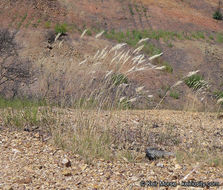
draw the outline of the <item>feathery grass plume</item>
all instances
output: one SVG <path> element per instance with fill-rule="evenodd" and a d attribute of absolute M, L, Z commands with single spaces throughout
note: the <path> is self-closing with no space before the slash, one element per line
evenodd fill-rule
<path fill-rule="evenodd" d="M 145 57 L 145 55 L 143 53 L 142 56 L 141 55 L 140 60 L 144 59 Z"/>
<path fill-rule="evenodd" d="M 114 46 L 114 47 L 110 49 L 109 53 L 113 51 L 118 50 L 127 45 L 127 43 L 120 43 Z"/>
<path fill-rule="evenodd" d="M 183 81 L 178 81 L 171 87 L 175 87 L 183 83 Z"/>
<path fill-rule="evenodd" d="M 118 61 L 119 63 L 121 61 L 124 56 L 125 56 L 126 52 L 124 52 L 120 57 Z"/>
<path fill-rule="evenodd" d="M 131 60 L 135 61 L 133 60 L 139 60 L 142 56 L 144 54 L 139 54 L 141 55 L 136 56 Z"/>
<path fill-rule="evenodd" d="M 137 56 L 133 58 L 132 57 L 133 64 L 134 64 L 144 55 L 142 54 Z"/>
<path fill-rule="evenodd" d="M 139 44 L 148 40 L 150 39 L 148 38 L 144 38 L 140 40 L 137 44 Z"/>
<path fill-rule="evenodd" d="M 223 103 L 223 98 L 221 98 L 217 100 L 217 104 Z"/>
<path fill-rule="evenodd" d="M 64 41 L 63 39 L 59 44 L 58 46 L 60 49 Z"/>
<path fill-rule="evenodd" d="M 146 61 L 145 59 L 141 60 L 143 59 L 140 59 L 137 64 L 138 65 Z"/>
<path fill-rule="evenodd" d="M 78 64 L 81 65 L 87 62 L 87 59 L 83 60 L 83 61 Z"/>
<path fill-rule="evenodd" d="M 100 37 L 104 34 L 105 31 L 103 30 L 102 32 L 98 33 L 95 37 L 96 39 Z"/>
<path fill-rule="evenodd" d="M 103 64 L 101 62 L 97 62 L 92 65 L 96 65 Z"/>
<path fill-rule="evenodd" d="M 114 56 L 116 56 L 118 52 L 119 51 L 115 50 Z M 109 52 L 110 54 L 110 51 Z"/>
<path fill-rule="evenodd" d="M 124 50 L 122 51 L 116 56 L 111 60 L 111 64 L 112 63 L 124 52 Z"/>
<path fill-rule="evenodd" d="M 135 71 L 143 71 L 149 68 L 145 67 L 142 67 L 140 68 L 136 68 Z"/>
<path fill-rule="evenodd" d="M 81 35 L 80 39 L 81 37 L 82 39 L 88 30 L 86 28 Z"/>
<path fill-rule="evenodd" d="M 136 67 L 137 66 L 134 66 L 125 73 L 129 73 L 133 71 Z"/>
<path fill-rule="evenodd" d="M 56 42 L 58 39 L 62 34 L 63 33 L 58 33 L 56 37 L 55 38 L 54 42 Z"/>
<path fill-rule="evenodd" d="M 140 86 L 142 87 L 139 87 L 135 89 L 137 93 L 141 92 L 144 88 L 144 86 Z"/>
<path fill-rule="evenodd" d="M 132 56 L 128 56 L 127 59 L 126 57 L 123 63 L 124 65 L 131 57 Z"/>
<path fill-rule="evenodd" d="M 103 59 L 108 55 L 108 51 L 104 52 L 104 53 L 101 57 L 101 59 Z"/>
<path fill-rule="evenodd" d="M 120 102 L 121 102 L 126 99 L 126 96 L 124 96 L 120 98 L 119 101 Z"/>
<path fill-rule="evenodd" d="M 158 70 L 162 70 L 166 68 L 166 66 L 162 66 L 160 67 L 155 67 L 154 69 Z"/>
<path fill-rule="evenodd" d="M 149 62 L 145 65 L 148 65 L 152 68 L 156 67 L 155 66 Z"/>
<path fill-rule="evenodd" d="M 119 56 L 115 56 L 111 61 L 110 64 L 114 62 L 117 58 Z"/>
<path fill-rule="evenodd" d="M 124 61 L 129 55 L 130 50 L 128 50 L 125 55 L 124 57 Z"/>
<path fill-rule="evenodd" d="M 114 72 L 113 71 L 113 70 L 109 71 L 108 72 L 105 76 L 105 79 Z"/>
<path fill-rule="evenodd" d="M 141 45 L 143 46 L 140 46 L 133 51 L 133 55 L 135 52 L 136 54 L 140 52 L 144 47 L 146 45 Z"/>
<path fill-rule="evenodd" d="M 129 53 L 129 49 L 126 53 L 125 51 L 120 58 L 121 61 L 121 59 L 125 60 L 127 57 Z"/>
<path fill-rule="evenodd" d="M 100 50 L 98 50 L 94 56 L 93 59 L 96 59 L 97 57 L 100 52 Z"/>
<path fill-rule="evenodd" d="M 149 68 L 146 67 L 143 67 L 139 68 L 135 67 L 137 68 L 133 68 L 135 69 L 131 71 L 127 74 L 129 74 L 134 72 L 143 71 L 145 70 Z"/>
<path fill-rule="evenodd" d="M 139 60 L 137 64 L 137 65 L 142 63 L 146 61 L 146 59 L 144 59 L 145 57 L 143 54 L 142 56 Z"/>
<path fill-rule="evenodd" d="M 201 71 L 199 70 L 195 70 L 197 71 L 192 71 L 188 73 L 189 74 L 184 77 L 185 78 L 190 77 L 198 73 L 199 72 Z"/>
<path fill-rule="evenodd" d="M 163 55 L 163 53 L 162 53 L 155 55 L 149 58 L 149 62 L 150 61 L 159 57 Z"/>
<path fill-rule="evenodd" d="M 131 99 L 127 102 L 134 102 L 138 99 L 136 97 Z"/>
<path fill-rule="evenodd" d="M 101 52 L 98 56 L 97 59 L 102 58 L 104 56 L 104 52 L 105 54 L 108 47 L 107 45 L 104 49 L 103 48 Z"/>

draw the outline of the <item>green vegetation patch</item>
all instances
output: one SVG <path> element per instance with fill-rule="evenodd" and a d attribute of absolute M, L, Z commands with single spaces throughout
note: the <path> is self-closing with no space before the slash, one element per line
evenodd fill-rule
<path fill-rule="evenodd" d="M 66 33 L 68 30 L 68 25 L 65 23 L 61 24 L 57 24 L 55 27 L 55 33 L 57 34 L 61 33 L 62 34 L 66 34 Z"/>
<path fill-rule="evenodd" d="M 194 88 L 192 89 L 197 90 L 207 85 L 207 82 L 203 80 L 203 77 L 197 74 L 193 75 L 189 77 L 184 80 L 185 84 L 190 88 Z"/>
<path fill-rule="evenodd" d="M 218 33 L 216 36 L 216 41 L 219 43 L 223 43 L 223 33 Z"/>
<path fill-rule="evenodd" d="M 17 109 L 21 109 L 29 107 L 34 107 L 45 106 L 47 105 L 46 101 L 42 100 L 32 100 L 24 98 L 24 99 L 17 98 L 11 99 L 5 99 L 5 98 L 0 96 L 0 107 L 1 109 L 8 108 Z"/>
<path fill-rule="evenodd" d="M 170 97 L 174 98 L 175 99 L 179 99 L 179 93 L 176 91 L 171 90 L 170 93 Z"/>

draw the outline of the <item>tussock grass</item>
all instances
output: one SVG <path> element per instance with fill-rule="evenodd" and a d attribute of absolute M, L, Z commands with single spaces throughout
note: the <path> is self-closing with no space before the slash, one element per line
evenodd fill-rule
<path fill-rule="evenodd" d="M 136 91 L 137 85 L 130 80 L 131 76 L 150 70 L 162 70 L 167 68 L 164 66 L 156 66 L 151 63 L 151 60 L 156 59 L 162 55 L 163 53 L 149 57 L 143 53 L 143 49 L 144 45 L 140 45 L 148 39 L 144 39 L 134 48 L 127 47 L 127 43 L 121 43 L 100 48 L 95 51 L 95 53 L 82 58 L 77 59 L 73 62 L 66 64 L 62 59 L 60 63 L 54 64 L 47 62 L 47 59 L 39 60 L 39 66 L 41 69 L 38 82 L 40 91 L 38 92 L 40 97 L 48 97 L 61 105 L 68 105 L 72 107 L 78 108 L 82 106 L 91 108 L 98 107 L 105 109 L 112 108 L 120 108 L 120 103 L 119 101 L 121 97 L 126 96 L 129 104 L 137 105 L 138 97 Z M 80 43 L 84 43 L 87 30 L 84 30 L 81 35 Z M 52 45 L 58 48 L 58 53 L 60 53 L 61 42 L 56 42 Z M 103 31 L 97 34 L 93 40 L 96 40 L 105 32 Z M 144 98 L 145 105 L 147 105 L 146 100 Z M 123 107 L 132 107 L 131 105 Z M 137 101 L 132 101 L 136 99 Z"/>

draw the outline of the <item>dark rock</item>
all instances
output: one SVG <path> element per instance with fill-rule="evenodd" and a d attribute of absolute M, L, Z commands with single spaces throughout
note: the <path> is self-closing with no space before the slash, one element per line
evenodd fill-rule
<path fill-rule="evenodd" d="M 153 126 L 153 128 L 158 128 L 160 126 L 158 124 L 154 123 Z"/>
<path fill-rule="evenodd" d="M 66 166 L 67 167 L 71 167 L 71 163 L 70 160 L 69 160 L 66 158 L 65 157 L 62 161 L 62 164 Z"/>
<path fill-rule="evenodd" d="M 146 156 L 147 156 L 149 160 L 154 160 L 168 156 L 174 156 L 174 153 L 170 152 L 162 151 L 164 150 L 159 150 L 156 148 L 154 148 L 150 147 L 146 149 Z"/>

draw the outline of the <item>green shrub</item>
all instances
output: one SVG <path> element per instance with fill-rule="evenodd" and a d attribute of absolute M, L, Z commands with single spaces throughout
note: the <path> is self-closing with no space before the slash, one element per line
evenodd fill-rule
<path fill-rule="evenodd" d="M 88 29 L 86 33 L 88 36 L 92 36 L 92 33 L 90 29 Z"/>
<path fill-rule="evenodd" d="M 221 9 L 217 9 L 213 15 L 213 19 L 219 20 L 223 20 L 223 16 L 220 10 Z"/>
<path fill-rule="evenodd" d="M 164 67 L 165 65 L 165 71 L 169 73 L 172 73 L 173 72 L 173 68 L 172 67 L 168 62 L 164 62 L 163 65 Z"/>
<path fill-rule="evenodd" d="M 55 33 L 58 34 L 59 33 L 64 34 L 68 31 L 67 26 L 67 24 L 65 23 L 63 24 L 57 24 L 55 27 Z"/>
<path fill-rule="evenodd" d="M 192 33 L 192 37 L 198 40 L 201 39 L 205 39 L 205 36 L 203 32 L 199 31 L 198 32 L 194 32 Z"/>
<path fill-rule="evenodd" d="M 179 93 L 176 91 L 170 91 L 170 97 L 174 98 L 175 99 L 179 99 Z"/>
<path fill-rule="evenodd" d="M 190 88 L 194 88 L 192 89 L 197 90 L 201 88 L 202 87 L 207 85 L 207 82 L 203 80 L 203 77 L 197 74 L 193 75 L 189 77 L 184 80 L 185 84 Z"/>
<path fill-rule="evenodd" d="M 48 22 L 45 22 L 45 28 L 48 28 L 48 30 L 51 26 L 51 22 L 50 21 L 46 21 Z"/>

